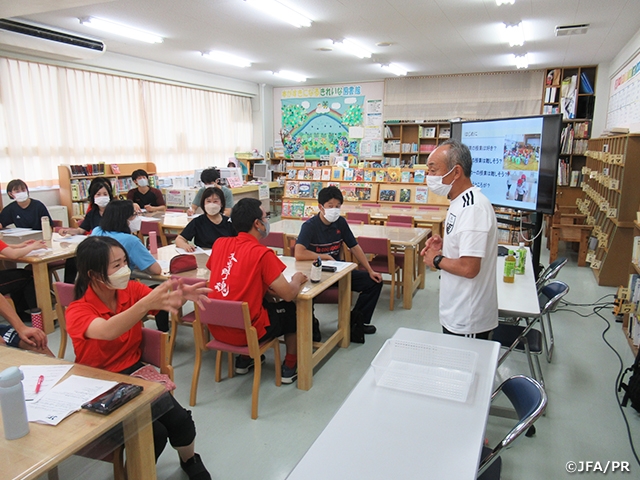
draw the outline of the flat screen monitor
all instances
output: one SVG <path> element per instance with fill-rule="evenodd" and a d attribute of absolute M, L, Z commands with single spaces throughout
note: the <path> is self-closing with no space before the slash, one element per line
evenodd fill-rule
<path fill-rule="evenodd" d="M 253 176 L 255 179 L 267 182 L 271 181 L 271 171 L 268 164 L 264 163 L 257 163 L 253 165 Z"/>
<path fill-rule="evenodd" d="M 474 121 L 456 122 L 451 124 L 451 136 L 469 147 L 473 160 L 471 181 L 480 188 L 493 205 L 523 210 L 552 214 L 554 210 L 562 124 L 562 115 L 543 115 L 527 117 Z"/>
<path fill-rule="evenodd" d="M 231 177 L 235 177 L 241 179 L 242 179 L 242 169 L 237 167 L 236 168 L 225 167 L 220 169 L 221 178 L 224 179 Z"/>

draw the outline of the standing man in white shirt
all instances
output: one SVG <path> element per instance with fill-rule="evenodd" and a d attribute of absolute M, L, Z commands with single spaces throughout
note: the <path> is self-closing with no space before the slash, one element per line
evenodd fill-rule
<path fill-rule="evenodd" d="M 441 279 L 439 301 L 439 317 L 444 333 L 487 339 L 490 333 L 498 324 L 498 310 L 496 276 L 497 234 L 496 217 L 491 203 L 471 181 L 472 158 L 468 147 L 455 140 L 448 140 L 430 154 L 427 165 L 428 169 L 427 183 L 430 190 L 437 195 L 447 196 L 451 201 L 446 220 L 444 239 L 436 234 L 428 240 L 421 254 L 426 265 L 441 270 Z"/>

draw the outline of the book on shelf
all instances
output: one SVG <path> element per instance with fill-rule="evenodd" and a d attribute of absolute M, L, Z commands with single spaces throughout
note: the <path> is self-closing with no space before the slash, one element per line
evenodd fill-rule
<path fill-rule="evenodd" d="M 547 105 L 544 105 L 543 110 L 543 114 L 547 115 L 548 114 L 556 114 L 560 113 L 560 111 L 559 106 L 551 104 Z"/>
<path fill-rule="evenodd" d="M 373 170 L 369 170 L 364 170 L 364 176 L 363 178 L 365 182 L 372 182 L 374 178 L 374 174 Z"/>
<path fill-rule="evenodd" d="M 319 209 L 317 205 L 305 205 L 304 208 L 304 218 L 312 217 L 312 216 L 316 215 L 319 211 Z"/>
<path fill-rule="evenodd" d="M 310 196 L 312 198 L 317 198 L 319 191 L 323 188 L 322 183 L 323 182 L 311 182 L 310 187 L 311 191 Z"/>
<path fill-rule="evenodd" d="M 580 93 L 587 94 L 593 94 L 594 92 L 593 88 L 589 79 L 586 73 L 582 72 L 580 76 Z"/>
<path fill-rule="evenodd" d="M 387 170 L 387 175 L 389 179 L 389 181 L 394 182 L 399 182 L 401 179 L 401 169 L 398 167 L 389 167 Z"/>
<path fill-rule="evenodd" d="M 294 198 L 299 196 L 299 193 L 298 182 L 294 181 L 287 181 L 285 184 L 285 195 L 288 197 Z"/>
<path fill-rule="evenodd" d="M 558 172 L 557 185 L 562 186 L 569 186 L 570 170 L 570 166 L 568 162 L 564 159 L 559 159 Z"/>
<path fill-rule="evenodd" d="M 419 170 L 414 170 L 414 183 L 419 183 L 421 184 L 425 182 L 425 170 L 417 169 Z"/>
<path fill-rule="evenodd" d="M 574 171 L 571 171 L 570 186 L 573 187 L 579 187 L 581 183 L 581 172 L 576 170 L 572 170 Z"/>
<path fill-rule="evenodd" d="M 322 176 L 322 169 L 318 168 L 314 168 L 313 173 L 313 180 L 321 180 Z"/>
<path fill-rule="evenodd" d="M 291 207 L 290 216 L 295 217 L 302 218 L 304 215 L 305 202 L 303 201 L 294 201 L 292 202 L 291 203 Z"/>
<path fill-rule="evenodd" d="M 360 168 L 356 168 L 355 170 L 354 168 L 354 181 L 358 182 L 364 180 L 364 169 Z"/>
<path fill-rule="evenodd" d="M 298 194 L 300 198 L 311 198 L 311 184 L 312 183 L 304 181 L 306 182 L 299 182 L 298 187 Z"/>
<path fill-rule="evenodd" d="M 561 154 L 571 154 L 573 145 L 574 133 L 573 126 L 570 122 L 562 129 L 561 136 Z"/>
<path fill-rule="evenodd" d="M 402 171 L 401 174 L 401 182 L 404 183 L 410 183 L 411 181 L 411 172 L 409 171 Z"/>
<path fill-rule="evenodd" d="M 353 181 L 354 177 L 354 169 L 352 168 L 345 168 L 343 174 L 343 180 L 348 181 Z"/>
<path fill-rule="evenodd" d="M 436 147 L 436 145 L 434 144 L 420 144 L 419 149 L 419 153 L 423 154 L 426 153 L 430 153 L 434 151 Z"/>
<path fill-rule="evenodd" d="M 545 82 L 547 86 L 554 85 L 558 85 L 560 82 L 561 69 L 552 69 L 547 73 L 546 82 Z"/>
<path fill-rule="evenodd" d="M 417 188 L 416 186 L 415 201 L 417 203 L 426 204 L 428 200 L 428 187 L 424 186 L 418 186 Z"/>
<path fill-rule="evenodd" d="M 111 164 L 111 168 L 112 172 L 114 175 L 118 175 L 120 174 L 120 170 L 118 164 Z"/>
<path fill-rule="evenodd" d="M 380 201 L 389 202 L 394 202 L 396 197 L 396 190 L 388 189 L 384 189 L 382 190 L 381 190 L 379 195 Z"/>
<path fill-rule="evenodd" d="M 448 127 L 444 127 L 440 129 L 439 138 L 450 138 L 451 129 Z"/>
<path fill-rule="evenodd" d="M 371 185 L 367 186 L 356 186 L 356 195 L 358 200 L 361 201 L 366 201 L 371 200 L 371 195 L 372 189 Z"/>
<path fill-rule="evenodd" d="M 333 166 L 331 179 L 339 181 L 342 180 L 343 173 L 343 169 L 340 167 L 334 167 Z"/>
<path fill-rule="evenodd" d="M 329 181 L 331 178 L 331 168 L 323 168 L 322 171 L 321 180 L 325 181 Z"/>
<path fill-rule="evenodd" d="M 381 169 L 380 169 L 375 172 L 375 181 L 381 183 L 386 181 L 386 174 L 385 170 Z"/>
<path fill-rule="evenodd" d="M 300 169 L 298 170 L 297 171 L 297 179 L 300 180 L 304 180 L 305 176 L 305 169 Z"/>
<path fill-rule="evenodd" d="M 355 185 L 341 184 L 340 189 L 345 201 L 356 201 L 358 200 Z"/>
<path fill-rule="evenodd" d="M 407 188 L 401 188 L 400 190 L 399 201 L 403 203 L 407 203 L 411 201 L 411 189 Z"/>
<path fill-rule="evenodd" d="M 436 131 L 436 127 L 426 127 L 420 126 L 419 129 L 419 137 L 422 138 L 435 138 Z"/>
<path fill-rule="evenodd" d="M 632 263 L 637 266 L 640 266 L 640 236 L 635 236 L 633 240 L 632 257 Z"/>

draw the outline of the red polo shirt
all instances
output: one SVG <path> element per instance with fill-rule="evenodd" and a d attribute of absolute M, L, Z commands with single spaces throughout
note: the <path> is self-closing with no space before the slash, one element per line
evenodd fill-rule
<path fill-rule="evenodd" d="M 73 343 L 77 363 L 114 372 L 119 372 L 137 363 L 141 357 L 142 322 L 138 322 L 129 330 L 114 340 L 102 340 L 87 338 L 85 334 L 90 324 L 97 318 L 109 319 L 113 316 L 131 308 L 134 304 L 152 291 L 148 286 L 136 281 L 130 281 L 126 289 L 117 291 L 117 299 L 118 307 L 116 312 L 111 312 L 95 293 L 90 286 L 83 297 L 71 303 L 68 307 L 65 314 L 67 330 Z"/>
<path fill-rule="evenodd" d="M 207 266 L 211 272 L 209 286 L 213 291 L 209 294 L 209 298 L 247 302 L 251 317 L 252 325 L 257 329 L 258 339 L 266 334 L 265 328 L 270 325 L 268 314 L 261 304 L 270 285 L 276 280 L 286 267 L 277 257 L 273 251 L 259 242 L 255 237 L 247 233 L 239 233 L 237 237 L 220 237 L 214 244 Z M 212 335 L 220 341 L 235 345 L 248 345 L 244 329 L 215 326 L 209 326 Z"/>

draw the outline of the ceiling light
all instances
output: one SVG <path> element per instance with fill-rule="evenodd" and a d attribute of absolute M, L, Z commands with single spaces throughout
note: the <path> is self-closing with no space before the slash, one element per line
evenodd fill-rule
<path fill-rule="evenodd" d="M 515 0 L 496 0 L 497 7 L 498 6 L 509 4 L 512 5 L 515 3 Z"/>
<path fill-rule="evenodd" d="M 303 27 L 310 27 L 312 21 L 305 16 L 293 10 L 279 2 L 274 0 L 244 0 L 249 4 L 256 8 L 261 10 L 268 14 L 284 21 L 298 28 Z"/>
<path fill-rule="evenodd" d="M 202 53 L 203 56 L 208 58 L 212 60 L 236 66 L 241 67 L 247 67 L 251 66 L 251 62 L 245 59 L 225 52 L 219 51 L 211 51 L 207 53 Z"/>
<path fill-rule="evenodd" d="M 372 53 L 358 44 L 352 40 L 348 39 L 345 39 L 341 41 L 334 41 L 334 44 L 349 53 L 360 58 L 371 58 Z"/>
<path fill-rule="evenodd" d="M 524 33 L 523 29 L 522 22 L 517 23 L 519 24 L 510 25 L 504 24 L 506 31 L 507 38 L 508 42 L 511 47 L 516 46 L 522 46 L 524 43 Z"/>
<path fill-rule="evenodd" d="M 93 17 L 87 17 L 85 18 L 80 18 L 79 20 L 81 24 L 118 35 L 138 40 L 149 43 L 162 43 L 164 39 L 160 36 L 132 28 L 124 25 Z"/>
<path fill-rule="evenodd" d="M 517 69 L 521 69 L 528 68 L 529 64 L 528 54 L 526 53 L 522 55 L 514 55 L 514 63 L 517 68 Z"/>
<path fill-rule="evenodd" d="M 298 82 L 304 82 L 308 79 L 304 76 L 297 73 L 285 70 L 281 70 L 278 72 L 273 72 L 273 74 L 280 77 Z"/>
<path fill-rule="evenodd" d="M 409 72 L 399 65 L 395 63 L 391 63 L 389 64 L 381 64 L 381 67 L 386 70 L 398 76 L 404 76 Z"/>

